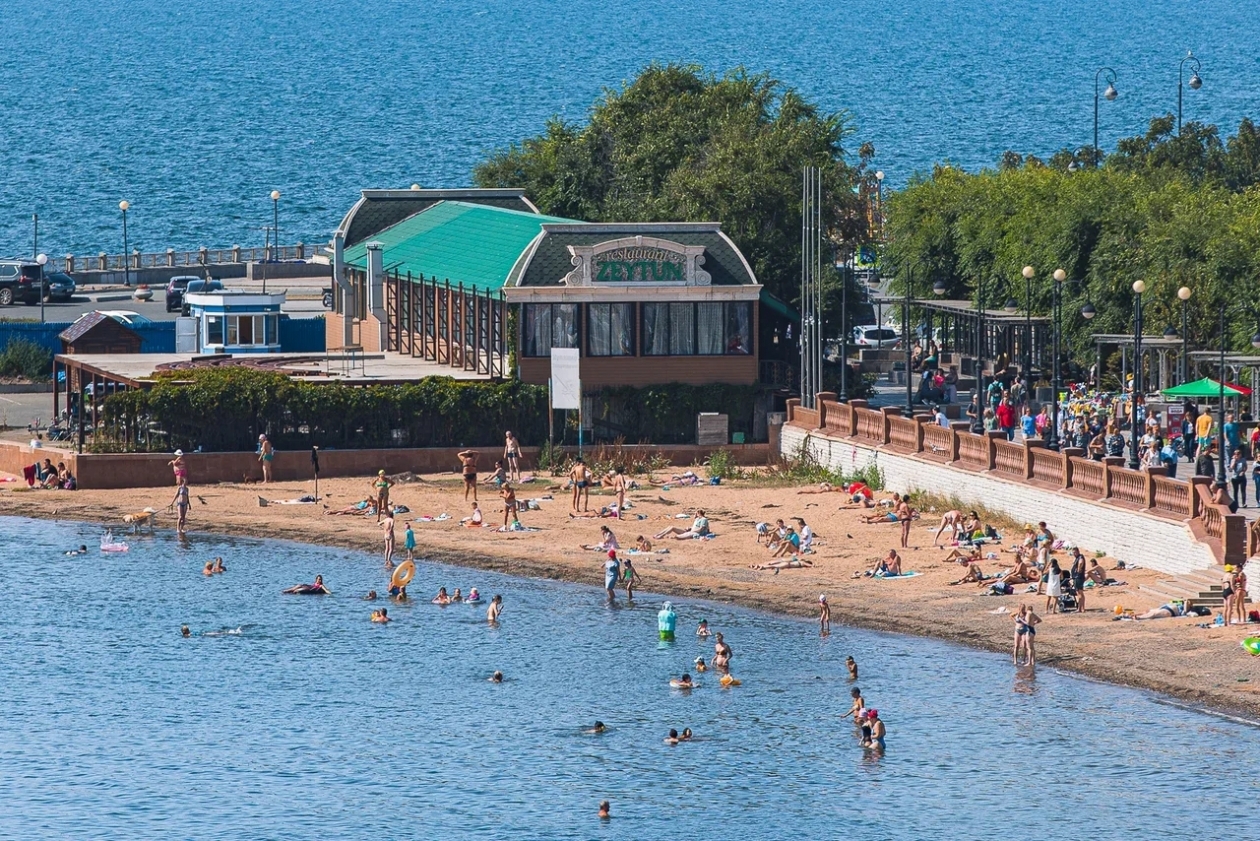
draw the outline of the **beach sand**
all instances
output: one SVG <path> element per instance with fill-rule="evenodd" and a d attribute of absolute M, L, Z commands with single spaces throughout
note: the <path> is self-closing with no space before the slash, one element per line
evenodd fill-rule
<path fill-rule="evenodd" d="M 418 557 L 512 574 L 602 585 L 604 554 L 578 548 L 599 541 L 599 525 L 609 524 L 625 551 L 637 537 L 691 522 L 675 516 L 705 508 L 717 539 L 653 541 L 670 553 L 633 556 L 643 591 L 721 601 L 797 616 L 817 616 L 818 594 L 827 593 L 834 623 L 946 639 L 979 648 L 1009 653 L 1013 636 L 1012 615 L 990 613 L 1003 605 L 1012 613 L 1024 601 L 1044 618 L 1037 635 L 1039 664 L 1121 684 L 1152 689 L 1193 704 L 1260 717 L 1260 659 L 1247 654 L 1238 643 L 1250 633 L 1241 627 L 1195 627 L 1208 619 L 1192 617 L 1144 622 L 1112 621 L 1115 605 L 1143 612 L 1162 601 L 1137 587 L 1167 576 L 1144 569 L 1109 572 L 1128 585 L 1088 591 L 1086 614 L 1047 615 L 1044 595 L 985 596 L 975 585 L 948 586 L 966 571 L 958 564 L 941 562 L 948 550 L 931 548 L 938 517 L 926 511 L 911 533 L 911 549 L 901 552 L 905 568 L 923 575 L 898 581 L 850 577 L 899 544 L 898 526 L 862 524 L 859 510 L 840 510 L 841 494 L 798 495 L 795 488 L 755 488 L 744 483 L 631 491 L 627 520 L 569 518 L 569 492 L 558 489 L 558 480 L 544 479 L 519 487 L 519 500 L 555 496 L 521 517 L 524 524 L 538 531 L 506 533 L 461 527 L 459 520 L 470 512 L 458 475 L 440 473 L 395 486 L 391 499 L 411 509 L 397 518 L 397 557 L 403 557 L 403 531 L 408 520 L 448 513 L 450 520 L 414 523 Z M 189 530 L 332 545 L 380 554 L 383 542 L 375 517 L 325 515 L 370 495 L 370 478 L 321 480 L 319 504 L 285 505 L 274 502 L 312 493 L 313 483 L 193 485 Z M 166 511 L 174 489 L 87 491 L 23 491 L 8 483 L 0 493 L 0 514 L 100 522 L 123 531 L 123 515 L 155 507 L 159 529 L 174 529 L 174 516 Z M 801 515 L 822 539 L 811 557 L 815 567 L 772 573 L 748 568 L 767 559 L 767 551 L 756 543 L 754 523 Z M 479 493 L 486 522 L 501 525 L 503 508 L 495 490 L 482 485 Z M 1012 565 L 1013 555 L 1002 553 L 999 560 L 980 562 L 986 574 Z M 607 492 L 590 496 L 593 510 L 613 500 Z"/>

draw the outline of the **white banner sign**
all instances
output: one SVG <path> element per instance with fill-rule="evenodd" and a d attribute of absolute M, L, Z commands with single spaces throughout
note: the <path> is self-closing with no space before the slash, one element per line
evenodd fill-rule
<path fill-rule="evenodd" d="M 579 349 L 551 348 L 551 373 L 552 405 L 553 409 L 581 409 L 581 393 L 579 369 Z"/>

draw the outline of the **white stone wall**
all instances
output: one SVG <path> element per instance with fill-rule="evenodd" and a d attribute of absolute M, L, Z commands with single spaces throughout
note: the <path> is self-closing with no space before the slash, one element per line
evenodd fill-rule
<path fill-rule="evenodd" d="M 973 503 L 1023 522 L 1045 521 L 1056 536 L 1069 543 L 1080 545 L 1087 555 L 1097 549 L 1114 558 L 1174 575 L 1214 566 L 1216 561 L 1211 549 L 1195 540 L 1185 524 L 1144 513 L 1121 509 L 989 474 L 981 474 L 877 449 L 853 441 L 809 434 L 809 449 L 819 463 L 849 474 L 874 462 L 883 472 L 888 491 L 924 491 Z M 786 425 L 782 428 L 781 453 L 789 458 L 799 452 L 807 433 L 799 427 Z"/>

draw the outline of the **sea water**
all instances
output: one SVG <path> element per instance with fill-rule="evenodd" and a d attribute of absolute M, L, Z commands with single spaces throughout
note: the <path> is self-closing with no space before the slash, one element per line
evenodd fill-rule
<path fill-rule="evenodd" d="M 646 591 L 631 606 L 605 607 L 600 589 L 421 562 L 409 605 L 361 600 L 368 589 L 386 589 L 380 557 L 307 545 L 195 535 L 184 545 L 168 535 L 129 538 L 130 552 L 66 557 L 63 550 L 98 539 L 94 526 L 2 518 L 0 539 L 0 838 L 360 839 L 815 838 L 854 839 L 1228 837 L 1249 817 L 1260 765 L 1260 731 L 1243 723 L 1170 705 L 1153 694 L 1083 680 L 1045 668 L 1016 672 L 1007 657 L 921 639 L 844 628 L 822 639 L 814 623 L 688 599 L 672 599 L 680 619 L 677 643 L 658 642 L 655 617 L 663 599 Z M 701 617 L 727 636 L 740 686 L 723 691 L 708 672 L 691 693 L 670 689 L 669 682 L 714 648 L 691 633 Z M 860 662 L 862 691 L 888 724 L 888 749 L 882 756 L 862 751 L 842 714 L 850 702 L 844 657 Z M 428 600 L 442 586 L 504 596 L 503 621 L 490 628 L 483 605 L 434 606 Z M 323 575 L 331 597 L 284 596 L 281 589 Z M 674 747 L 662 743 L 669 728 L 694 730 L 696 741 Z M 228 572 L 205 578 L 201 566 L 222 555 Z M 385 605 L 394 622 L 370 624 L 369 613 Z M 601 824 L 595 810 L 610 799 L 614 818 Z M 609 726 L 602 736 L 582 734 L 597 718 Z M 1053 634 L 1046 632 L 1040 649 L 1054 653 Z M 505 672 L 501 686 L 486 680 L 496 669 Z M 652 563 L 640 568 L 650 591 Z M 840 603 L 837 616 L 862 607 Z"/>
<path fill-rule="evenodd" d="M 549 116 L 581 122 L 600 92 L 632 78 L 651 61 L 695 62 L 718 73 L 740 65 L 770 72 L 827 110 L 847 110 L 856 129 L 847 149 L 871 140 L 890 186 L 945 160 L 970 168 L 995 164 L 1004 149 L 1041 154 L 1092 143 L 1095 70 L 1110 66 L 1117 74 L 1118 100 L 1100 103 L 1100 145 L 1144 132 L 1149 118 L 1176 110 L 1179 62 L 1190 48 L 1202 58 L 1202 89 L 1185 91 L 1184 116 L 1234 130 L 1243 115 L 1255 117 L 1260 85 L 1260 16 L 1252 3 L 1229 0 L 1113 0 L 901 0 L 696 0 L 682 4 L 671 0 L 341 0 L 332 4 L 302 0 L 46 0 L 4 4 L 0 31 L 0 255 L 32 253 L 32 214 L 40 215 L 40 250 L 53 255 L 122 252 L 119 200 L 130 200 L 129 246 L 145 251 L 261 244 L 274 215 L 269 193 L 278 188 L 280 241 L 323 243 L 363 188 L 468 186 L 472 167 L 491 151 L 542 132 Z"/>

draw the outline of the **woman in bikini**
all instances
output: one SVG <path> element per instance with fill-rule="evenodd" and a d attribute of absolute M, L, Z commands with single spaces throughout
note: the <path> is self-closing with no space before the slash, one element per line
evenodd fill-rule
<path fill-rule="evenodd" d="M 385 472 L 382 468 L 378 473 L 377 478 L 372 485 L 376 495 L 377 523 L 380 524 L 383 516 L 388 513 L 389 505 L 389 494 L 392 483 L 385 477 Z"/>
<path fill-rule="evenodd" d="M 1233 585 L 1235 613 L 1237 623 L 1246 625 L 1247 620 L 1246 610 L 1247 600 L 1247 580 L 1244 564 L 1235 565 Z"/>
<path fill-rule="evenodd" d="M 733 652 L 730 646 L 724 642 L 723 634 L 719 632 L 714 635 L 715 645 L 714 655 L 711 662 L 713 667 L 718 671 L 724 674 L 729 674 L 729 662 L 733 655 Z"/>
<path fill-rule="evenodd" d="M 464 484 L 465 502 L 467 502 L 469 491 L 471 491 L 473 501 L 477 502 L 477 462 L 478 454 L 471 450 L 466 450 L 456 454 L 460 460 Z"/>
<path fill-rule="evenodd" d="M 1025 665 L 1020 663 L 1019 656 L 1021 649 L 1026 652 L 1027 660 L 1026 665 L 1035 666 L 1036 657 L 1035 652 L 1035 626 L 1042 620 L 1025 604 L 1021 604 L 1014 616 L 1015 628 L 1014 659 L 1015 665 Z"/>
<path fill-rule="evenodd" d="M 174 472 L 175 484 L 180 485 L 187 484 L 187 479 L 188 475 L 186 463 L 182 449 L 177 449 L 174 453 L 174 459 L 167 463 L 172 467 Z"/>

